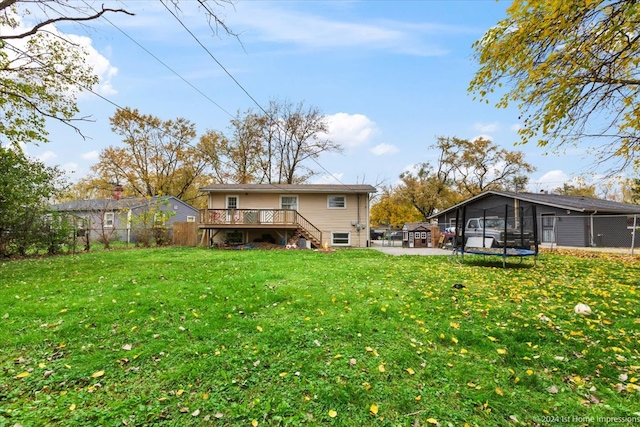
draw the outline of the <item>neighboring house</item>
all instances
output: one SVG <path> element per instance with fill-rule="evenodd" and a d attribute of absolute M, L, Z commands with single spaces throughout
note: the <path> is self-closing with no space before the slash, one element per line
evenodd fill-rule
<path fill-rule="evenodd" d="M 204 230 L 203 241 L 212 244 L 226 243 L 233 244 L 256 242 L 266 242 L 285 245 L 301 237 L 300 244 L 309 247 L 365 247 L 369 245 L 369 213 L 370 195 L 377 190 L 371 185 L 325 185 L 303 184 L 220 184 L 203 187 L 199 190 L 208 194 L 208 209 L 200 210 L 199 229 Z"/>
<path fill-rule="evenodd" d="M 446 227 L 456 227 L 456 217 L 462 210 L 478 212 L 509 206 L 510 209 L 534 209 L 538 231 L 539 242 L 562 246 L 583 247 L 593 246 L 604 247 L 629 247 L 635 237 L 633 233 L 634 225 L 640 228 L 640 206 L 581 196 L 569 196 L 544 193 L 518 193 L 502 191 L 487 191 L 429 217 L 429 219 L 437 219 L 441 232 Z M 635 246 L 640 244 L 636 239 Z"/>
<path fill-rule="evenodd" d="M 62 203 L 51 206 L 52 210 L 69 213 L 77 218 L 77 227 L 80 232 L 90 232 L 90 239 L 97 239 L 105 235 L 111 240 L 135 242 L 137 238 L 135 234 L 138 218 L 142 218 L 146 212 L 153 216 L 153 225 L 170 227 L 174 222 L 196 222 L 199 210 L 173 196 L 157 196 L 149 198 L 121 198 L 81 200 Z"/>

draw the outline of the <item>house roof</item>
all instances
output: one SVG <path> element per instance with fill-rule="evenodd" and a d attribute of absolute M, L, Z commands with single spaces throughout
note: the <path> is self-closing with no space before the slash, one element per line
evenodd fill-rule
<path fill-rule="evenodd" d="M 432 224 L 428 222 L 415 222 L 411 223 L 405 223 L 402 229 L 406 229 L 408 231 L 414 231 L 418 229 L 421 229 L 430 230 L 433 225 L 434 224 Z"/>
<path fill-rule="evenodd" d="M 469 204 L 477 200 L 493 195 L 501 196 L 507 198 L 571 211 L 590 214 L 600 213 L 619 214 L 640 214 L 640 205 L 627 204 L 618 202 L 601 199 L 582 196 L 572 196 L 544 193 L 536 193 L 497 191 L 490 190 L 477 195 L 449 208 L 431 216 L 428 218 L 435 218 Z"/>
<path fill-rule="evenodd" d="M 104 199 L 79 200 L 61 203 L 51 206 L 53 210 L 65 212 L 80 211 L 93 211 L 98 210 L 113 211 L 125 209 L 134 209 L 138 207 L 145 206 L 149 201 L 154 202 L 161 200 L 171 200 L 171 203 L 179 203 L 194 208 L 181 200 L 173 196 L 154 196 L 149 199 L 142 197 L 136 197 L 122 198 L 117 200 L 112 198 Z"/>
<path fill-rule="evenodd" d="M 376 188 L 370 185 L 356 184 L 214 184 L 200 188 L 200 192 L 227 192 L 231 191 L 244 192 L 284 193 L 376 193 Z"/>

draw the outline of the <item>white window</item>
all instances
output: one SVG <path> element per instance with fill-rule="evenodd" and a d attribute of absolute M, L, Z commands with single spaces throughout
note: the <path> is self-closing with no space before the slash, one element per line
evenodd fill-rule
<path fill-rule="evenodd" d="M 239 205 L 239 203 L 238 196 L 232 195 L 234 196 L 230 195 L 226 197 L 226 208 L 229 209 L 238 209 Z"/>
<path fill-rule="evenodd" d="M 280 209 L 284 209 L 297 210 L 298 208 L 298 196 L 280 196 Z"/>
<path fill-rule="evenodd" d="M 105 212 L 103 218 L 103 226 L 111 228 L 114 227 L 115 217 L 115 216 L 114 212 Z"/>
<path fill-rule="evenodd" d="M 196 219 L 195 216 L 187 216 L 186 219 L 187 222 L 195 222 Z"/>
<path fill-rule="evenodd" d="M 350 233 L 348 232 L 332 232 L 332 245 L 337 246 L 349 246 L 350 244 Z"/>
<path fill-rule="evenodd" d="M 346 197 L 343 195 L 329 195 L 328 198 L 328 209 L 346 209 Z"/>

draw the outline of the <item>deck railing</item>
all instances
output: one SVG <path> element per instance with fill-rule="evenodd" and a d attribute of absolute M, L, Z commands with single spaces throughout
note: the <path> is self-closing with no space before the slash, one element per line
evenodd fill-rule
<path fill-rule="evenodd" d="M 272 225 L 294 225 L 306 234 L 308 238 L 318 245 L 322 244 L 322 232 L 299 213 L 295 210 L 287 209 L 203 209 L 199 211 L 199 223 L 202 226 L 215 225 L 230 225 L 249 226 Z"/>

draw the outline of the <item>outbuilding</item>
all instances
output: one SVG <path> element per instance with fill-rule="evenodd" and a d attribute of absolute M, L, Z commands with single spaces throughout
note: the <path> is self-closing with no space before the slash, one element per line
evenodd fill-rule
<path fill-rule="evenodd" d="M 634 247 L 640 244 L 635 235 L 640 227 L 640 205 L 636 205 L 589 197 L 551 194 L 545 192 L 537 193 L 494 191 L 487 191 L 429 217 L 428 219 L 437 221 L 440 230 L 456 227 L 456 213 L 463 207 L 479 210 L 508 205 L 512 208 L 535 208 L 540 243 L 552 245 L 576 247 Z"/>

